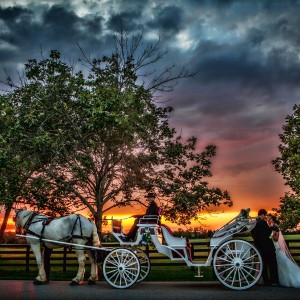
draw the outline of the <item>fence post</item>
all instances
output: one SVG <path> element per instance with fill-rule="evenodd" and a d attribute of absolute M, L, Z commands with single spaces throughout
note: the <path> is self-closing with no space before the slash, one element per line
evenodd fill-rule
<path fill-rule="evenodd" d="M 63 272 L 66 273 L 66 268 L 67 254 L 67 248 L 66 247 L 62 248 L 64 249 L 63 256 Z"/>
<path fill-rule="evenodd" d="M 28 245 L 26 245 L 26 270 L 28 273 L 29 269 L 30 257 L 30 246 Z"/>

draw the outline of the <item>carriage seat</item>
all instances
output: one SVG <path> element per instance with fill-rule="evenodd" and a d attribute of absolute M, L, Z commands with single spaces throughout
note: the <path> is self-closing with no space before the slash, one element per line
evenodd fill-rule
<path fill-rule="evenodd" d="M 155 224 L 155 225 L 160 223 L 160 215 L 145 215 L 139 219 L 139 223 L 136 225 L 140 226 L 144 224 Z"/>
<path fill-rule="evenodd" d="M 118 234 L 123 234 L 122 220 L 114 219 L 112 219 L 112 232 Z"/>
<path fill-rule="evenodd" d="M 161 228 L 163 235 L 165 241 L 167 245 L 174 248 L 181 247 L 187 247 L 187 243 L 185 238 L 181 238 L 173 236 L 166 227 L 162 225 Z"/>

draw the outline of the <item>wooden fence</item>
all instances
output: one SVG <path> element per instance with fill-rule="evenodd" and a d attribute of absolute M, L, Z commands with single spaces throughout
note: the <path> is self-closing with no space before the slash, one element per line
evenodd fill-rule
<path fill-rule="evenodd" d="M 8 267 L 15 267 L 24 270 L 29 271 L 31 267 L 36 267 L 36 263 L 34 255 L 29 245 L 24 244 L 20 245 L 12 244 L 0 244 L 0 269 L 4 270 Z M 77 266 L 77 258 L 73 250 L 66 248 L 61 248 L 57 249 L 54 249 L 51 259 L 51 266 L 61 266 L 63 271 L 66 272 L 68 266 Z M 142 249 L 149 255 L 151 262 L 151 266 L 186 265 L 183 261 L 172 261 L 167 257 L 158 253 L 155 248 L 147 246 Z M 192 256 L 195 261 L 205 261 L 209 254 L 208 239 L 200 242 L 192 242 Z M 290 251 L 297 262 L 300 263 L 300 239 L 286 240 L 286 241 Z M 119 247 L 119 244 L 115 243 L 103 243 L 103 247 Z"/>

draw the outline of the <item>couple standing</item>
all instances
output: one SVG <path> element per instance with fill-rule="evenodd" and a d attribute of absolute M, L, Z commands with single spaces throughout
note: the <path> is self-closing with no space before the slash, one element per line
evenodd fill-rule
<path fill-rule="evenodd" d="M 275 286 L 280 284 L 282 286 L 300 288 L 300 269 L 296 262 L 293 259 L 287 247 L 282 234 L 278 226 L 275 222 L 275 218 L 267 215 L 267 211 L 261 208 L 258 212 L 258 216 L 256 226 L 252 229 L 251 234 L 254 240 L 254 244 L 262 256 L 263 268 L 262 277 L 265 285 L 271 285 Z"/>

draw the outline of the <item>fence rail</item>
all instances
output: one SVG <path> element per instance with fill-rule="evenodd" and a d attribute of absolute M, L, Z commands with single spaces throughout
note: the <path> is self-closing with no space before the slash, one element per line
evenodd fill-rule
<path fill-rule="evenodd" d="M 16 267 L 24 270 L 29 271 L 31 267 L 36 267 L 35 257 L 29 245 L 23 244 L 0 244 L 0 269 L 7 267 Z M 76 266 L 78 265 L 76 256 L 74 251 L 68 248 L 54 249 L 51 258 L 51 266 L 61 266 L 63 271 L 66 273 L 67 267 Z M 182 261 L 172 261 L 167 257 L 158 253 L 155 248 L 147 246 L 142 248 L 149 256 L 152 266 L 187 265 Z M 191 250 L 193 259 L 197 261 L 205 261 L 207 258 L 210 250 L 208 244 L 208 240 L 200 242 L 191 242 L 192 247 Z M 300 239 L 294 239 L 292 240 L 286 240 L 289 249 L 296 261 L 299 263 L 300 259 Z M 103 243 L 103 247 L 120 247 L 118 243 Z"/>

